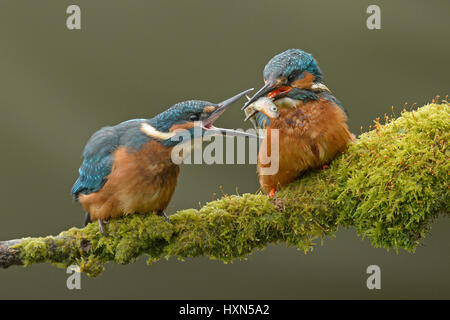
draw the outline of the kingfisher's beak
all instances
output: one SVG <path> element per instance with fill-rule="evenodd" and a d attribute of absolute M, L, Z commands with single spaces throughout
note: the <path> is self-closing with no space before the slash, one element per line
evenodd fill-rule
<path fill-rule="evenodd" d="M 258 137 L 252 134 L 241 131 L 231 129 L 219 128 L 212 125 L 224 112 L 227 108 L 254 89 L 252 88 L 240 93 L 224 101 L 217 104 L 216 109 L 212 112 L 210 116 L 202 121 L 202 127 L 205 132 L 205 135 L 217 135 L 240 136 L 256 138 Z"/>
<path fill-rule="evenodd" d="M 253 95 L 245 104 L 242 108 L 242 110 L 244 110 L 251 104 L 259 98 L 266 95 L 277 87 L 278 83 L 277 81 L 267 81 L 264 86 Z"/>

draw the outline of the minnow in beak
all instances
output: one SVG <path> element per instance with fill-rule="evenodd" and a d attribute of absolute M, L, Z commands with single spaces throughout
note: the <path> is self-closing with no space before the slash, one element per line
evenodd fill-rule
<path fill-rule="evenodd" d="M 251 88 L 232 97 L 216 105 L 216 110 L 213 111 L 210 116 L 202 121 L 202 128 L 205 132 L 204 135 L 219 135 L 238 136 L 242 136 L 252 138 L 257 138 L 257 136 L 246 132 L 223 128 L 218 128 L 212 125 L 224 112 L 228 107 L 254 89 Z"/>
<path fill-rule="evenodd" d="M 251 104 L 252 105 L 247 106 L 252 109 L 248 114 L 246 109 L 247 117 L 243 120 L 246 121 L 256 114 L 257 112 L 261 112 L 266 115 L 269 119 L 277 119 L 279 116 L 278 109 L 276 105 L 274 104 L 272 100 L 266 97 L 261 97 Z"/>

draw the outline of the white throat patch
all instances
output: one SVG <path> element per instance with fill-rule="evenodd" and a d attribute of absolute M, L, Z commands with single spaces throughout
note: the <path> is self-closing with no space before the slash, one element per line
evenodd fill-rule
<path fill-rule="evenodd" d="M 142 123 L 141 127 L 141 131 L 143 132 L 147 135 L 153 138 L 156 138 L 162 140 L 168 140 L 175 136 L 176 133 L 174 132 L 163 132 L 159 131 L 155 128 L 147 123 Z"/>
<path fill-rule="evenodd" d="M 327 91 L 331 93 L 331 91 L 327 86 L 322 83 L 318 82 L 314 82 L 311 87 L 312 90 L 316 92 L 325 91 Z"/>

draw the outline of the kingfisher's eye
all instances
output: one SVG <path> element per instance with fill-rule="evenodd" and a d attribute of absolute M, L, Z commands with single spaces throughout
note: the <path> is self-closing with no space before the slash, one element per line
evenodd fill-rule
<path fill-rule="evenodd" d="M 189 120 L 192 121 L 199 121 L 200 117 L 200 114 L 193 114 L 192 116 L 191 114 Z"/>
<path fill-rule="evenodd" d="M 290 74 L 288 78 L 288 81 L 291 82 L 295 80 L 296 76 L 296 74 Z"/>

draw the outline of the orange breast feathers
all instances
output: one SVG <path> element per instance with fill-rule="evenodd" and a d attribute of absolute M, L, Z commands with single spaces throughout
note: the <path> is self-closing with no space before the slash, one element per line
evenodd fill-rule
<path fill-rule="evenodd" d="M 120 147 L 113 153 L 114 159 L 111 173 L 108 175 L 107 180 L 103 187 L 97 192 L 86 195 L 81 195 L 79 200 L 85 210 L 89 212 L 92 220 L 115 218 L 127 214 L 157 212 L 164 210 L 168 205 L 176 186 L 179 170 L 179 166 L 172 163 L 170 155 L 172 148 L 165 147 L 156 141 L 152 139 L 138 151 L 129 153 L 125 147 Z"/>
<path fill-rule="evenodd" d="M 272 121 L 266 131 L 266 136 L 261 146 L 258 157 L 258 170 L 261 187 L 265 193 L 269 193 L 273 189 L 278 190 L 298 177 L 306 170 L 320 167 L 330 162 L 336 154 L 345 150 L 348 143 L 354 139 L 346 124 L 347 117 L 342 109 L 332 102 L 322 99 L 318 101 L 312 101 L 305 103 L 299 102 L 295 108 L 282 106 L 282 102 L 275 102 L 279 108 L 279 118 Z M 274 129 L 278 130 L 279 141 L 278 146 L 278 156 L 277 158 L 270 141 L 276 137 Z M 273 174 L 263 174 L 271 171 L 266 169 L 274 164 L 278 157 L 278 171 Z"/>

